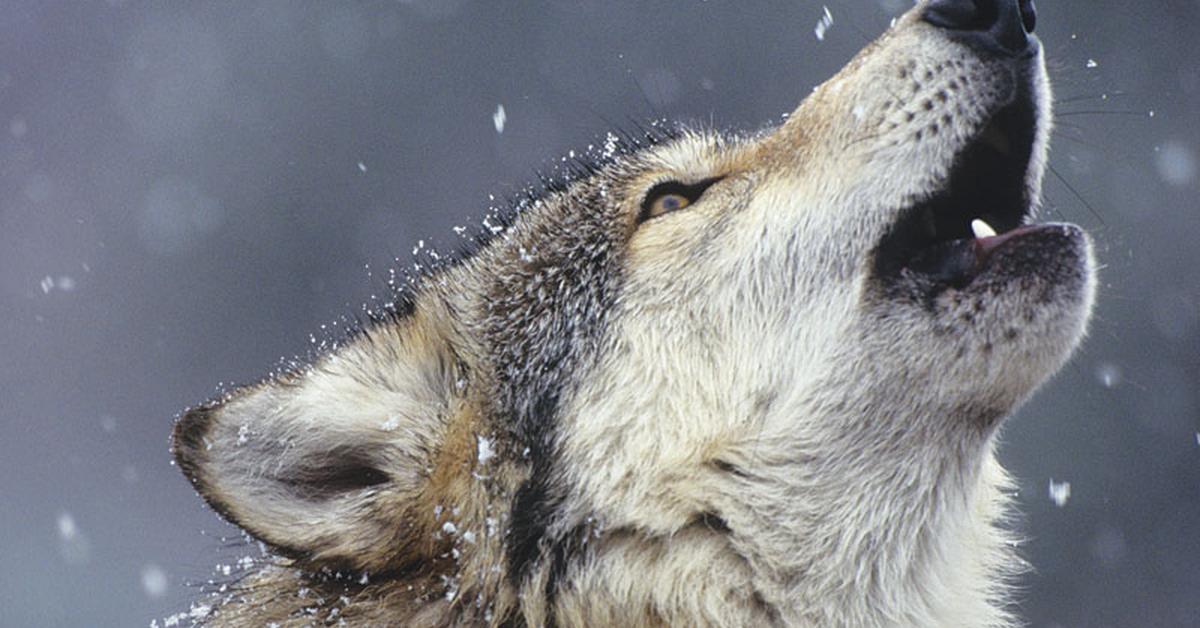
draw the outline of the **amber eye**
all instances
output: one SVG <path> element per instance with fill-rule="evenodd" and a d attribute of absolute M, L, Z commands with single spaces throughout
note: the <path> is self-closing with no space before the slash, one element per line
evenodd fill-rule
<path fill-rule="evenodd" d="M 682 209 L 690 205 L 692 201 L 688 198 L 680 194 L 671 193 L 661 195 L 655 198 L 645 211 L 646 219 L 654 218 L 662 215 L 668 213 Z"/>
<path fill-rule="evenodd" d="M 706 190 L 722 178 L 714 177 L 690 184 L 674 181 L 660 183 L 651 188 L 644 198 L 639 216 L 639 222 L 643 222 L 686 208 L 694 203 L 703 195 Z"/>

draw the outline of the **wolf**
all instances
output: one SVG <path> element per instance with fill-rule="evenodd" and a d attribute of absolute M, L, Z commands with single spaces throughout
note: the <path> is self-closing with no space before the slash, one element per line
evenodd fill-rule
<path fill-rule="evenodd" d="M 415 278 L 390 306 L 319 356 L 184 412 L 173 429 L 173 454 L 179 467 L 213 509 L 270 548 L 273 557 L 205 604 L 199 622 L 215 626 L 635 626 L 994 627 L 1014 625 L 1010 590 L 1023 565 L 1006 528 L 1012 484 L 994 456 L 1000 423 L 1064 363 L 1085 334 L 1097 282 L 1090 239 L 1077 225 L 1035 223 L 1052 121 L 1050 90 L 1030 0 L 928 0 L 915 6 L 772 129 L 741 136 L 685 127 L 607 140 L 577 166 L 525 200 L 459 258 Z"/>

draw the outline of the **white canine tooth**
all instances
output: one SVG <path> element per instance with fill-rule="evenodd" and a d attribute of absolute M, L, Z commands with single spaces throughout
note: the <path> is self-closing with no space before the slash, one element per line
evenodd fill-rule
<path fill-rule="evenodd" d="M 997 235 L 995 229 L 981 219 L 974 219 L 971 223 L 971 228 L 976 238 L 980 239 L 989 237 L 993 237 Z"/>

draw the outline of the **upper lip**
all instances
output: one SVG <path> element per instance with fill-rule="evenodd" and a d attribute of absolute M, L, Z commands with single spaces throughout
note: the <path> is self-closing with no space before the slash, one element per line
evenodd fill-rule
<path fill-rule="evenodd" d="M 1036 113 L 1029 99 L 1018 98 L 995 113 L 968 144 L 958 154 L 943 188 L 904 211 L 878 245 L 874 258 L 876 276 L 887 279 L 906 274 L 917 274 L 929 279 L 935 287 L 963 287 L 979 274 L 993 249 L 1008 238 L 1003 237 L 1027 222 L 1032 210 L 1027 181 L 1036 128 Z M 998 234 L 999 238 L 978 237 L 971 227 L 974 220 L 982 220 Z"/>

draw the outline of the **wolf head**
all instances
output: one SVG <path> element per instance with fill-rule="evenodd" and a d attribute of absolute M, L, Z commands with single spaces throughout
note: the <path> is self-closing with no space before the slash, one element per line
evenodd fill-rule
<path fill-rule="evenodd" d="M 423 624 L 603 624 L 992 625 L 1004 622 L 1000 584 L 1014 564 L 998 528 L 1006 479 L 991 454 L 998 424 L 1065 362 L 1085 331 L 1096 282 L 1088 237 L 1074 225 L 1034 225 L 1051 123 L 1049 88 L 1029 2 L 923 2 L 800 104 L 780 127 L 746 138 L 686 129 L 641 145 L 609 139 L 583 172 L 521 205 L 507 223 L 469 255 L 415 280 L 403 302 L 313 361 L 190 410 L 175 425 L 174 454 L 183 471 L 213 508 L 285 557 L 222 600 L 217 623 L 319 616 Z"/>

